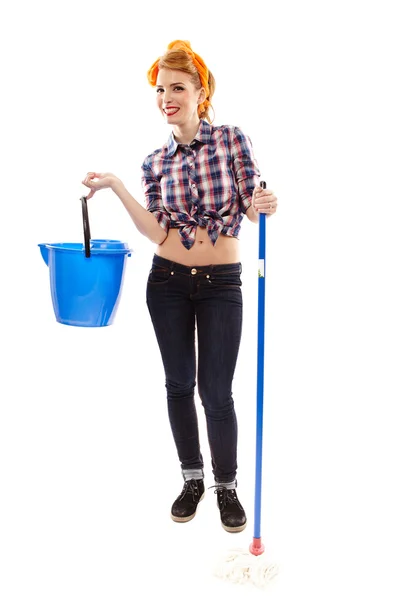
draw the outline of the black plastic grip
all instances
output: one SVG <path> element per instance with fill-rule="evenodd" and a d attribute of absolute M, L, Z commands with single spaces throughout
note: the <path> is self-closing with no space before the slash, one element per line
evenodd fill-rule
<path fill-rule="evenodd" d="M 87 202 L 87 196 L 83 196 L 80 198 L 82 206 L 83 227 L 84 237 L 85 255 L 88 259 L 90 256 L 90 241 L 91 237 L 90 230 L 88 213 Z"/>

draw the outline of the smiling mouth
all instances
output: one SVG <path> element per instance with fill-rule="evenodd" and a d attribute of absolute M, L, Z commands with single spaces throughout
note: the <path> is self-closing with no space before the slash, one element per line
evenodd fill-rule
<path fill-rule="evenodd" d="M 171 116 L 175 114 L 179 111 L 179 108 L 175 107 L 170 107 L 172 108 L 167 108 L 163 109 L 165 114 L 168 116 Z"/>

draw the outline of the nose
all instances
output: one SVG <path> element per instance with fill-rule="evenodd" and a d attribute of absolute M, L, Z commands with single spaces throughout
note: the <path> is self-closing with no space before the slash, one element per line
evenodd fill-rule
<path fill-rule="evenodd" d="M 164 103 L 165 105 L 171 103 L 172 99 L 172 91 L 168 89 L 165 89 L 163 96 Z"/>

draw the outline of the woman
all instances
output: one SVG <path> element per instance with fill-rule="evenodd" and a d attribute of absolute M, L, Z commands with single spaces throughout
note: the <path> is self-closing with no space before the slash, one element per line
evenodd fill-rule
<path fill-rule="evenodd" d="M 194 395 L 197 374 L 198 391 L 205 414 L 217 499 L 222 526 L 229 532 L 242 531 L 246 525 L 246 515 L 236 493 L 237 455 L 237 424 L 232 393 L 232 384 L 240 342 L 242 321 L 241 268 L 238 236 L 244 215 L 257 224 L 259 211 L 271 215 L 276 212 L 277 200 L 273 192 L 259 188 L 259 172 L 250 140 L 237 126 L 211 126 L 209 111 L 216 81 L 200 56 L 193 52 L 189 42 L 177 40 L 170 44 L 165 54 L 156 60 L 148 72 L 148 81 L 155 88 L 158 108 L 172 131 L 166 144 L 146 157 L 142 165 L 142 181 L 146 203 L 146 209 L 132 197 L 118 178 L 110 173 L 89 172 L 83 182 L 90 189 L 89 198 L 98 190 L 110 187 L 121 200 L 139 231 L 157 245 L 147 285 L 147 304 L 159 346 L 165 372 L 169 418 L 184 481 L 183 489 L 172 505 L 171 516 L 175 522 L 187 522 L 195 516 L 197 507 L 204 494 L 204 465 L 200 447 Z M 198 356 L 196 364 L 196 328 Z"/>

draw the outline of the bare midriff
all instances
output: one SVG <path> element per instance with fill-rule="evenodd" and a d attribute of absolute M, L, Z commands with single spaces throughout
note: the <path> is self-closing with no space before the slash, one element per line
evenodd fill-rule
<path fill-rule="evenodd" d="M 167 237 L 163 243 L 157 246 L 156 254 L 168 260 L 188 266 L 202 266 L 214 264 L 226 264 L 239 262 L 239 242 L 237 238 L 232 237 L 220 234 L 214 246 L 208 235 L 206 228 L 201 227 L 197 227 L 195 241 L 193 245 L 189 250 L 184 247 L 179 236 L 179 230 L 175 228 L 169 230 Z"/>

